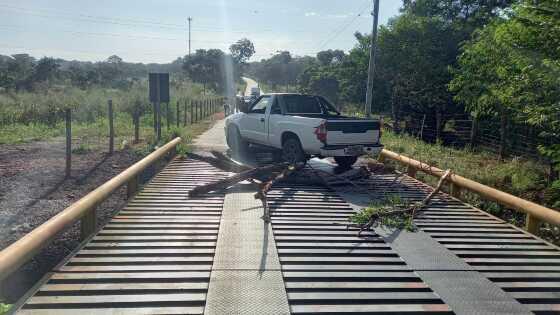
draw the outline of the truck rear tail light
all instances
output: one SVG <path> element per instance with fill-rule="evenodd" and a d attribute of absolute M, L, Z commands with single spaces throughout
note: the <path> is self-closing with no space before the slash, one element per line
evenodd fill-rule
<path fill-rule="evenodd" d="M 327 140 L 327 129 L 326 122 L 327 121 L 323 120 L 320 125 L 316 127 L 314 132 L 316 136 L 317 139 L 321 142 L 326 144 Z"/>

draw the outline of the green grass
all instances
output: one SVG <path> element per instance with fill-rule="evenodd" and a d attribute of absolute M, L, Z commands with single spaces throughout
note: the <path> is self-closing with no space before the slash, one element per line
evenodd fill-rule
<path fill-rule="evenodd" d="M 142 113 L 140 124 L 140 136 L 144 137 L 153 132 L 153 117 L 152 108 L 147 99 L 146 84 L 138 84 L 127 90 L 118 90 L 95 87 L 88 90 L 82 90 L 71 87 L 52 88 L 46 91 L 11 93 L 0 94 L 0 144 L 16 144 L 65 136 L 65 124 L 62 113 L 65 108 L 72 108 L 72 133 L 73 139 L 79 138 L 79 146 L 90 147 L 107 142 L 109 125 L 107 117 L 107 101 L 112 98 L 115 116 L 114 120 L 115 140 L 117 146 L 125 140 L 131 141 L 134 131 L 131 114 L 138 108 Z M 181 123 L 182 122 L 185 100 L 201 99 L 202 88 L 198 85 L 184 81 L 181 85 L 171 87 L 172 98 L 169 107 L 172 124 L 175 126 L 177 101 L 179 103 Z M 162 103 L 162 131 L 167 131 L 166 108 Z M 217 96 L 207 93 L 205 98 L 212 98 Z M 190 106 L 186 109 L 190 116 Z"/>
<path fill-rule="evenodd" d="M 26 124 L 18 123 L 16 124 L 0 127 L 0 144 L 17 144 L 41 140 L 63 135 L 64 131 L 61 123 L 54 126 L 49 126 L 42 123 L 34 123 Z"/>
<path fill-rule="evenodd" d="M 500 161 L 494 153 L 449 147 L 438 144 L 429 144 L 408 135 L 398 134 L 383 130 L 382 142 L 387 149 L 443 169 L 451 169 L 454 173 L 525 199 L 551 207 L 559 200 L 544 197 L 549 189 L 546 179 L 546 169 L 544 165 L 533 160 L 514 157 Z M 497 203 L 485 200 L 476 194 L 467 192 L 463 196 L 464 200 L 515 225 L 523 226 L 525 218 L 524 214 L 506 209 Z M 560 231 L 545 225 L 539 233 L 542 237 L 555 243 L 560 243 Z M 418 171 L 417 178 L 435 187 L 438 179 Z M 385 161 L 401 171 L 405 171 L 405 167 L 393 161 Z"/>
<path fill-rule="evenodd" d="M 10 309 L 12 305 L 8 304 L 6 304 L 0 303 L 0 315 L 7 314 L 8 310 Z"/>
<path fill-rule="evenodd" d="M 500 189 L 525 198 L 534 199 L 533 192 L 543 190 L 546 185 L 546 174 L 543 165 L 532 160 L 516 157 L 501 161 L 493 153 L 472 151 L 467 149 L 459 149 L 438 144 L 429 144 L 410 136 L 402 134 L 398 135 L 389 131 L 384 131 L 382 141 L 386 148 L 390 150 L 443 169 L 450 169 L 455 173 L 474 180 L 480 183 Z"/>

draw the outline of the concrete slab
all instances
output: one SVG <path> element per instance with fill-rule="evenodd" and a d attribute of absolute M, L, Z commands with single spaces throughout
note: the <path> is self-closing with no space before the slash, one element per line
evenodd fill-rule
<path fill-rule="evenodd" d="M 232 190 L 226 196 L 220 224 L 220 231 L 217 244 L 206 303 L 205 314 L 290 314 L 289 307 L 277 251 L 271 227 L 262 220 L 263 210 L 261 202 L 253 198 L 254 192 L 247 192 Z"/>
<path fill-rule="evenodd" d="M 214 263 L 213 270 L 280 270 L 280 266 L 271 226 L 262 220 L 263 210 L 261 201 L 254 199 L 254 192 L 234 192 L 227 194 L 224 203 L 220 227 L 220 233 L 218 239 Z"/>
<path fill-rule="evenodd" d="M 218 121 L 207 131 L 202 134 L 194 140 L 193 146 L 195 150 L 200 150 L 204 151 L 215 150 L 223 152 L 227 151 L 228 148 L 226 143 L 224 131 L 225 123 L 224 119 Z"/>

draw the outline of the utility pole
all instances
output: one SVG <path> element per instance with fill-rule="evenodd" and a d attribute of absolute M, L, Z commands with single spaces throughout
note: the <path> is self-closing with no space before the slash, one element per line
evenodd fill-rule
<path fill-rule="evenodd" d="M 188 54 L 190 57 L 191 53 L 191 26 L 192 18 L 190 17 L 188 17 Z"/>
<path fill-rule="evenodd" d="M 378 22 L 379 4 L 379 0 L 373 0 L 373 6 L 374 6 L 372 14 L 373 16 L 373 25 L 371 37 L 370 55 L 368 73 L 368 78 L 366 96 L 366 100 L 365 109 L 367 117 L 371 116 L 373 105 L 373 83 L 375 71 L 375 58 L 376 48 L 377 34 Z"/>

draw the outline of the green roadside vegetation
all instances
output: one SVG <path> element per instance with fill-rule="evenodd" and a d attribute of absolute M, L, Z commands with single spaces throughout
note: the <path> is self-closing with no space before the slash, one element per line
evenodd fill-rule
<path fill-rule="evenodd" d="M 85 90 L 69 87 L 54 89 L 50 89 L 46 91 L 23 92 L 0 94 L 0 131 L 0 144 L 14 144 L 46 139 L 65 135 L 65 124 L 63 118 L 63 111 L 68 108 L 72 110 L 72 135 L 87 142 L 107 137 L 108 124 L 107 113 L 107 100 L 112 99 L 114 110 L 114 122 L 116 137 L 132 137 L 135 129 L 131 119 L 136 110 L 140 115 L 140 132 L 141 138 L 152 130 L 153 118 L 153 111 L 147 99 L 147 83 L 136 83 L 128 89 L 116 89 L 96 87 Z M 175 124 L 177 101 L 180 105 L 180 120 L 182 121 L 185 102 L 204 98 L 216 98 L 213 94 L 203 95 L 203 87 L 199 84 L 186 81 L 176 84 L 171 90 L 172 97 L 170 103 L 172 123 Z M 165 106 L 162 110 L 165 116 Z M 166 123 L 164 116 L 162 121 Z M 190 108 L 186 110 L 190 113 Z"/>
<path fill-rule="evenodd" d="M 10 309 L 12 305 L 8 304 L 6 304 L 0 303 L 0 315 L 7 314 L 8 310 Z"/>
<path fill-rule="evenodd" d="M 494 153 L 449 147 L 438 144 L 430 144 L 408 135 L 395 133 L 390 131 L 383 131 L 382 141 L 387 149 L 443 169 L 450 169 L 457 174 L 528 200 L 556 209 L 560 209 L 560 189 L 548 184 L 547 177 L 547 171 L 544 164 L 534 160 L 517 157 L 511 157 L 501 161 Z M 477 194 L 465 193 L 463 198 L 469 203 L 518 226 L 523 226 L 525 218 L 523 214 L 506 209 L 496 203 L 482 199 Z M 557 244 L 560 244 L 560 229 L 545 224 L 541 229 L 540 235 L 544 238 Z M 418 171 L 417 178 L 433 186 L 437 184 L 437 179 Z M 405 172 L 405 167 L 393 161 L 385 161 L 398 169 Z"/>

